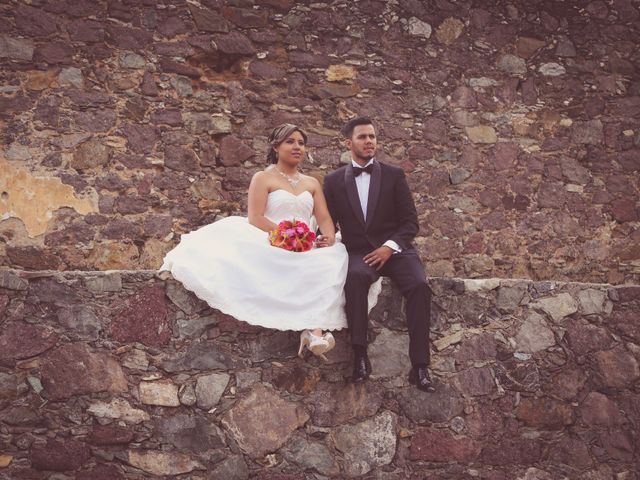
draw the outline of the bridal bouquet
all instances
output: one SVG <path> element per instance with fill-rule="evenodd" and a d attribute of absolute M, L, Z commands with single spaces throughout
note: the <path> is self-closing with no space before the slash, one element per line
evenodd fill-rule
<path fill-rule="evenodd" d="M 294 219 L 291 221 L 286 220 L 279 223 L 276 229 L 269 232 L 269 240 L 271 245 L 290 251 L 297 252 L 305 252 L 311 249 L 316 238 L 315 232 L 314 234 L 305 223 Z"/>

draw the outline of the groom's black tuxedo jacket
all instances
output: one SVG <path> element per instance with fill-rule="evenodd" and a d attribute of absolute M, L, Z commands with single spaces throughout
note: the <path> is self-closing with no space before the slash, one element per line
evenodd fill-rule
<path fill-rule="evenodd" d="M 342 241 L 350 253 L 367 253 L 381 246 L 388 240 L 393 240 L 404 250 L 413 248 L 412 242 L 419 229 L 415 205 L 403 171 L 397 167 L 375 161 L 371 174 L 367 210 L 366 223 L 360 203 L 351 163 L 325 176 L 323 188 L 329 211 L 337 228 L 341 231 Z"/>

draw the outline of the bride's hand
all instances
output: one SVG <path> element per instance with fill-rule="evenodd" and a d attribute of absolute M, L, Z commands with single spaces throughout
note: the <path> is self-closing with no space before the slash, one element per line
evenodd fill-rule
<path fill-rule="evenodd" d="M 334 245 L 335 241 L 335 235 L 319 235 L 316 240 L 316 244 L 315 244 L 317 248 L 328 247 Z"/>

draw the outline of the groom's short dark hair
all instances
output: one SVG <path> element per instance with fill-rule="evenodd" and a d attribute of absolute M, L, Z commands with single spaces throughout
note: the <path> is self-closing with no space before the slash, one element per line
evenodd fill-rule
<path fill-rule="evenodd" d="M 357 117 L 348 121 L 344 126 L 342 130 L 342 133 L 345 138 L 350 139 L 356 126 L 363 125 L 374 125 L 370 118 L 366 117 Z"/>

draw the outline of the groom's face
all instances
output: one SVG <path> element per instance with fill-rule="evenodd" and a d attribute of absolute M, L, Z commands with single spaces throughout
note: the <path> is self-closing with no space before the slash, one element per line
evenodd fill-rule
<path fill-rule="evenodd" d="M 350 149 L 353 159 L 358 163 L 364 164 L 374 157 L 377 145 L 377 140 L 375 130 L 373 125 L 357 125 L 354 129 L 351 138 L 346 140 L 346 146 Z"/>

